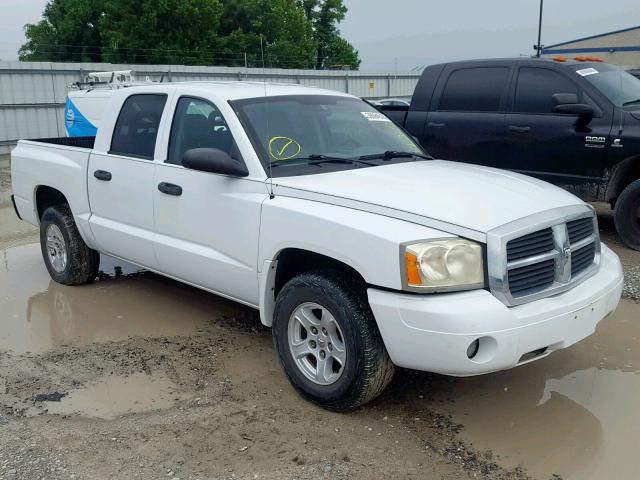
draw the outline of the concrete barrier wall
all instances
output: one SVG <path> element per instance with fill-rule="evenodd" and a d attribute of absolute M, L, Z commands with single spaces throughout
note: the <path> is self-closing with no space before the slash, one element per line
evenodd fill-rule
<path fill-rule="evenodd" d="M 300 70 L 224 67 L 211 67 L 168 65 L 122 65 L 98 63 L 4 62 L 0 62 L 0 154 L 8 153 L 18 139 L 64 136 L 64 104 L 69 85 L 82 79 L 87 73 L 96 71 L 133 70 L 138 80 L 148 77 L 153 80 L 174 81 L 230 81 L 264 81 L 299 84 L 340 91 L 367 98 L 411 96 L 421 74 L 414 72 L 369 72 Z"/>

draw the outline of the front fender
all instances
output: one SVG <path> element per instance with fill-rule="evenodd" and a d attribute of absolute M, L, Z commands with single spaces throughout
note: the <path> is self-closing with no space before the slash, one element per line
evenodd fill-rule
<path fill-rule="evenodd" d="M 389 217 L 321 202 L 282 196 L 277 196 L 263 204 L 260 235 L 259 260 L 258 266 L 261 270 L 265 263 L 276 260 L 280 252 L 288 248 L 296 248 L 320 254 L 344 263 L 357 271 L 369 285 L 399 290 L 402 288 L 401 275 L 400 243 L 439 238 L 449 235 L 438 230 Z"/>

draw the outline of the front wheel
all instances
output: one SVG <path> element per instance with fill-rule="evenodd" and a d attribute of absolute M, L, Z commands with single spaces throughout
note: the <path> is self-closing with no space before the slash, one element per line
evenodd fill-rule
<path fill-rule="evenodd" d="M 615 223 L 617 232 L 625 244 L 629 247 L 636 250 L 640 250 L 640 180 L 636 180 L 624 189 L 616 202 L 615 209 Z"/>
<path fill-rule="evenodd" d="M 302 396 L 323 407 L 333 410 L 350 410 L 369 402 L 380 394 L 392 379 L 394 367 L 388 355 L 367 301 L 364 285 L 338 271 L 325 271 L 301 274 L 288 282 L 279 294 L 276 302 L 273 335 L 281 364 L 291 383 Z"/>
<path fill-rule="evenodd" d="M 43 213 L 40 224 L 40 240 L 42 253 L 46 267 L 52 279 L 58 283 L 66 285 L 80 285 L 92 281 L 98 273 L 100 256 L 98 252 L 89 248 L 80 235 L 74 221 L 70 208 L 66 205 L 58 205 L 46 209 Z"/>

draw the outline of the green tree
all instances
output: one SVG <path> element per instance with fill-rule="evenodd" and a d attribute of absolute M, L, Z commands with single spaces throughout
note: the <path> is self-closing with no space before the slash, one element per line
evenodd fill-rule
<path fill-rule="evenodd" d="M 318 45 L 316 57 L 316 69 L 324 69 L 336 64 L 345 65 L 351 65 L 352 69 L 357 69 L 361 63 L 358 53 L 351 44 L 341 37 L 337 26 L 345 17 L 348 10 L 341 0 L 298 0 L 304 10 L 307 17 L 312 24 L 316 41 Z"/>
<path fill-rule="evenodd" d="M 314 68 L 316 43 L 313 37 L 312 26 L 301 7 L 296 0 L 225 0 L 219 33 L 223 41 L 227 64 L 241 64 L 245 60 L 239 52 L 248 52 L 248 61 L 251 66 L 262 66 L 262 53 L 264 50 L 264 63 L 266 67 L 297 68 Z"/>
<path fill-rule="evenodd" d="M 25 26 L 26 43 L 18 51 L 20 60 L 29 61 L 61 61 L 98 62 L 102 61 L 101 50 L 102 43 L 98 24 L 104 9 L 104 0 L 51 0 L 46 4 L 43 14 L 43 20 L 36 24 L 29 24 Z"/>
<path fill-rule="evenodd" d="M 358 53 L 350 43 L 340 36 L 335 36 L 329 44 L 326 52 L 325 63 L 326 67 L 341 65 L 350 65 L 352 69 L 357 70 L 359 67 L 361 62 Z"/>
<path fill-rule="evenodd" d="M 222 12 L 222 6 L 219 0 L 107 0 L 105 10 L 99 24 L 104 48 L 103 57 L 105 61 L 116 63 L 157 63 L 216 64 L 215 56 L 219 43 L 216 33 Z"/>
<path fill-rule="evenodd" d="M 262 66 L 264 52 L 264 65 L 270 68 L 323 68 L 335 64 L 349 64 L 357 68 L 360 62 L 357 53 L 349 43 L 340 37 L 336 26 L 344 17 L 347 9 L 340 0 L 49 0 L 43 13 L 43 21 L 25 26 L 26 42 L 19 51 L 20 60 L 109 62 L 118 63 L 176 63 L 202 65 L 244 65 L 246 53 L 249 66 Z"/>

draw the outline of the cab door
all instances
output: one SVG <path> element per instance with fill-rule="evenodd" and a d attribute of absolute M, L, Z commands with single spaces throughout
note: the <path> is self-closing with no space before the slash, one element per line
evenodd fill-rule
<path fill-rule="evenodd" d="M 466 63 L 461 66 L 455 64 L 445 68 L 437 85 L 432 110 L 428 115 L 423 143 L 428 152 L 436 158 L 497 167 L 501 166 L 504 150 L 505 125 L 507 90 L 512 66 L 506 62 L 497 62 L 490 65 L 480 63 Z"/>
<path fill-rule="evenodd" d="M 212 102 L 198 98 L 184 96 L 177 99 L 165 161 L 158 164 L 154 183 L 155 247 L 160 271 L 168 275 L 252 305 L 258 305 L 258 278 L 257 269 L 258 245 L 261 205 L 268 196 L 263 182 L 242 178 L 187 169 L 182 166 L 182 157 L 186 151 L 196 148 L 215 148 L 225 151 L 234 158 L 242 160 L 232 134 L 220 110 Z"/>
<path fill-rule="evenodd" d="M 537 177 L 565 188 L 588 200 L 595 200 L 604 175 L 604 168 L 612 127 L 611 113 L 599 107 L 580 86 L 564 72 L 552 68 L 536 66 L 520 66 L 513 88 L 513 111 L 508 113 L 506 118 L 507 144 L 506 168 Z M 552 96 L 558 93 L 567 93 L 577 96 L 578 102 L 592 105 L 596 111 L 595 117 L 586 119 L 573 115 L 553 113 Z"/>
<path fill-rule="evenodd" d="M 101 252 L 111 254 L 155 270 L 158 266 L 153 250 L 154 221 L 153 212 L 153 201 L 155 168 L 154 155 L 158 131 L 167 100 L 167 94 L 133 94 L 125 100 L 115 125 L 109 150 L 105 152 L 92 152 L 89 162 L 88 175 L 88 189 L 91 212 L 89 224 Z"/>

